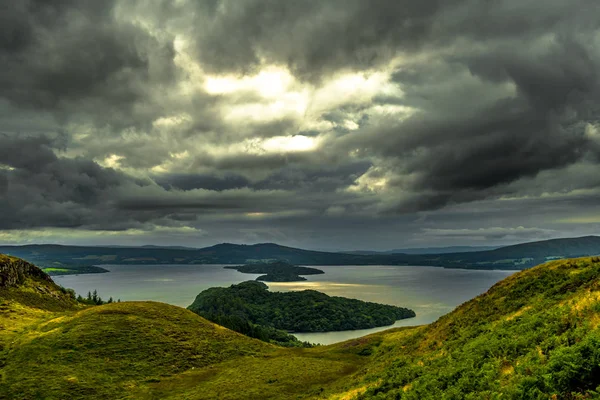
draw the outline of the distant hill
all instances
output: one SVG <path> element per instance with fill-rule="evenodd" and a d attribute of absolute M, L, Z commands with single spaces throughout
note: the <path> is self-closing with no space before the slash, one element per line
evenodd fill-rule
<path fill-rule="evenodd" d="M 385 251 L 362 251 L 360 250 L 347 252 L 351 254 L 365 254 L 369 255 L 378 254 L 397 254 L 399 253 L 416 255 L 435 254 L 444 254 L 466 252 L 485 251 L 499 248 L 499 246 L 450 246 L 448 247 L 432 247 L 414 248 L 396 249 Z"/>
<path fill-rule="evenodd" d="M 333 345 L 306 349 L 286 349 L 252 339 L 211 323 L 186 309 L 155 302 L 128 302 L 78 308 L 66 307 L 53 311 L 43 303 L 53 303 L 57 293 L 51 281 L 22 261 L 4 258 L 2 271 L 12 270 L 11 276 L 22 276 L 0 290 L 0 355 L 2 379 L 0 399 L 113 399 L 130 398 L 191 399 L 439 399 L 443 398 L 572 399 L 597 399 L 600 384 L 600 257 L 553 261 L 513 275 L 429 325 L 393 329 Z M 35 304 L 22 303 L 24 297 L 14 296 L 15 291 L 28 292 L 37 286 L 41 288 Z"/>
<path fill-rule="evenodd" d="M 167 246 L 149 245 L 145 245 L 143 246 L 139 246 L 142 248 L 161 249 L 166 249 L 185 250 L 197 250 L 197 248 L 190 247 L 184 246 Z"/>
<path fill-rule="evenodd" d="M 444 254 L 437 255 L 439 264 L 450 267 L 456 266 L 462 268 L 491 269 L 522 269 L 531 267 L 545 262 L 554 259 L 600 255 L 600 237 L 596 236 L 584 236 L 586 237 L 555 239 L 513 245 L 487 251 Z"/>
<path fill-rule="evenodd" d="M 519 244 L 503 247 L 495 250 L 489 251 L 488 254 L 497 254 L 503 257 L 562 257 L 567 258 L 572 257 L 576 257 L 584 255 L 595 255 L 600 254 L 600 236 L 586 236 L 584 237 L 555 239 Z"/>
<path fill-rule="evenodd" d="M 269 243 L 251 245 L 223 244 L 197 249 L 126 247 L 90 247 L 48 245 L 0 246 L 0 252 L 23 258 L 44 268 L 53 268 L 64 269 L 75 268 L 84 273 L 86 267 L 108 264 L 246 264 L 277 261 L 282 261 L 298 265 L 412 265 L 480 269 L 522 269 L 531 267 L 552 259 L 586 256 L 600 254 L 600 236 L 587 236 L 578 238 L 556 239 L 513 245 L 485 251 L 456 252 L 439 254 L 355 254 L 315 251 L 300 249 Z"/>
<path fill-rule="evenodd" d="M 200 249 L 189 249 L 130 247 L 94 247 L 50 245 L 0 246 L 0 251 L 9 254 L 23 258 L 44 267 L 52 267 L 55 263 L 79 265 L 126 264 L 244 264 L 274 261 L 278 260 L 298 265 L 365 265 L 388 264 L 406 264 L 421 259 L 417 256 L 396 256 L 382 255 L 374 256 L 355 254 L 335 253 L 305 250 L 283 246 L 272 243 L 266 243 L 251 245 L 241 245 L 224 243 Z"/>

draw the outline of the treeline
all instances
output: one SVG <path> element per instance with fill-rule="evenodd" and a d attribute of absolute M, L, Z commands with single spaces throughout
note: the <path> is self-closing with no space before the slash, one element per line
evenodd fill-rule
<path fill-rule="evenodd" d="M 340 297 L 331 297 L 323 293 L 312 290 L 285 293 L 268 291 L 268 287 L 263 282 L 248 281 L 225 288 L 211 288 L 200 293 L 188 308 L 200 315 L 214 321 L 221 319 L 232 318 L 252 324 L 290 332 L 318 332 L 363 329 L 391 325 L 397 320 L 416 316 L 413 310 L 401 307 L 380 304 Z"/>
<path fill-rule="evenodd" d="M 200 315 L 212 322 L 247 336 L 271 343 L 286 347 L 313 347 L 314 345 L 308 342 L 304 342 L 299 340 L 294 336 L 284 331 L 268 326 L 262 326 L 251 322 L 247 319 L 239 316 L 222 314 L 201 313 Z"/>
<path fill-rule="evenodd" d="M 119 302 L 122 300 L 118 299 L 116 301 L 111 297 L 107 300 L 106 301 L 101 298 L 98 294 L 97 290 L 92 291 L 88 291 L 87 297 L 83 297 L 79 294 L 76 299 L 79 302 L 84 304 L 95 305 L 109 304 L 115 302 Z"/>

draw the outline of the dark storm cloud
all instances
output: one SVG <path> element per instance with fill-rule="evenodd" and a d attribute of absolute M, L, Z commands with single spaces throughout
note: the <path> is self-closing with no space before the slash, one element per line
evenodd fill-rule
<path fill-rule="evenodd" d="M 421 232 L 420 240 L 461 240 L 478 237 L 496 241 L 554 236 L 566 222 L 548 222 L 544 212 L 568 219 L 564 210 L 576 211 L 580 221 L 597 211 L 597 169 L 600 158 L 600 32 L 597 24 L 600 14 L 594 0 L 502 1 L 284 0 L 138 1 L 26 1 L 0 4 L 0 229 L 70 227 L 113 230 L 194 227 L 216 232 L 211 238 L 254 240 L 280 238 L 318 245 L 329 239 L 338 248 L 362 247 L 363 236 L 347 233 L 363 226 L 370 239 L 385 247 L 400 247 L 396 240 Z M 267 99 L 251 84 L 232 91 L 211 92 L 204 86 L 206 74 L 227 75 L 231 81 L 273 65 L 288 68 L 295 80 L 287 87 L 299 101 L 288 108 L 286 94 Z M 384 91 L 353 97 L 361 84 L 350 79 L 344 89 L 326 85 L 348 72 L 391 76 Z M 315 138 L 315 148 L 289 151 L 263 149 L 264 138 L 300 136 Z M 329 86 L 334 93 L 316 93 Z"/>
<path fill-rule="evenodd" d="M 223 199 L 216 199 L 213 201 L 186 199 L 173 196 L 166 197 L 158 196 L 154 198 L 149 196 L 133 197 L 128 196 L 117 203 L 117 207 L 124 210 L 132 210 L 137 211 L 142 210 L 150 210 L 154 211 L 161 210 L 182 210 L 184 211 L 189 209 L 207 212 L 214 210 L 233 209 L 238 207 L 238 202 L 235 198 L 234 201 L 223 201 Z"/>
<path fill-rule="evenodd" d="M 253 181 L 244 176 L 238 174 L 228 173 L 222 176 L 206 174 L 166 174 L 154 176 L 154 180 L 165 189 L 177 189 L 185 191 L 196 189 L 205 189 L 213 191 L 222 191 L 234 189 L 248 188 L 256 190 L 285 190 L 299 192 L 323 191 L 330 192 L 347 187 L 371 167 L 371 162 L 362 161 L 336 166 L 322 166 L 318 165 L 313 167 L 299 166 L 287 166 L 276 170 L 264 178 Z"/>
<path fill-rule="evenodd" d="M 234 1 L 206 1 L 197 3 L 199 14 L 206 16 L 205 24 L 198 26 L 194 33 L 198 56 L 203 65 L 215 71 L 249 72 L 258 67 L 264 61 L 286 64 L 301 77 L 319 80 L 321 74 L 348 68 L 358 69 L 371 67 L 393 55 L 397 48 L 412 49 L 424 43 L 431 34 L 435 17 L 458 1 L 448 1 L 432 0 L 419 2 L 382 0 L 370 1 L 359 0 L 305 1 L 297 2 L 282 0 L 256 0 Z"/>
<path fill-rule="evenodd" d="M 211 1 L 189 2 L 185 10 L 193 8 L 205 21 L 194 30 L 195 44 L 202 64 L 216 71 L 248 72 L 256 68 L 263 62 L 273 62 L 287 65 L 300 76 L 321 79 L 322 75 L 342 69 L 361 69 L 373 67 L 400 52 L 414 53 L 423 49 L 433 49 L 451 44 L 458 38 L 491 41 L 499 39 L 513 39 L 517 41 L 546 33 L 576 17 L 580 28 L 595 28 L 593 13 L 586 12 L 596 7 L 593 0 L 566 2 L 559 0 L 544 2 L 542 7 L 538 2 L 522 2 L 509 0 L 493 2 L 461 0 L 443 1 L 437 0 L 415 1 L 381 0 L 343 0 L 290 2 L 285 0 L 229 0 Z"/>
<path fill-rule="evenodd" d="M 575 3 L 552 1 L 539 8 L 536 4 L 507 1 L 488 3 L 467 1 L 406 3 L 395 1 L 365 2 L 361 1 L 325 2 L 247 1 L 211 3 L 205 12 L 213 22 L 198 31 L 195 40 L 201 62 L 218 70 L 246 71 L 266 61 L 286 64 L 301 77 L 322 77 L 331 71 L 372 67 L 398 54 L 433 54 L 432 58 L 399 70 L 394 76 L 406 94 L 401 100 L 379 98 L 381 102 L 418 107 L 422 112 L 405 122 L 366 128 L 368 134 L 351 141 L 371 154 L 380 154 L 387 159 L 396 174 L 418 174 L 409 190 L 429 192 L 413 198 L 410 210 L 442 207 L 449 202 L 469 201 L 496 193 L 486 191 L 547 170 L 570 165 L 582 159 L 594 145 L 585 134 L 585 123 L 598 120 L 598 48 L 594 2 L 583 0 Z M 446 84 L 465 75 L 483 81 L 475 87 L 470 81 L 463 86 Z M 506 92 L 491 100 L 488 95 L 502 85 L 514 85 L 516 94 Z M 340 110 L 324 114 L 324 119 L 334 121 L 344 119 Z M 276 159 L 263 159 L 275 168 Z"/>
<path fill-rule="evenodd" d="M 194 215 L 213 212 L 217 210 L 246 210 L 281 209 L 292 200 L 290 193 L 279 191 L 255 191 L 248 189 L 220 193 L 206 190 L 196 191 L 165 190 L 149 179 L 137 179 L 110 168 L 104 168 L 92 161 L 81 158 L 70 158 L 60 157 L 55 154 L 52 141 L 42 137 L 21 138 L 2 135 L 0 139 L 0 207 L 2 214 L 0 229 L 22 229 L 36 227 L 63 227 L 122 230 L 148 223 L 177 226 L 179 222 L 195 219 L 186 211 L 192 211 Z"/>
<path fill-rule="evenodd" d="M 97 221 L 105 216 L 106 206 L 115 190 L 130 180 L 123 175 L 112 170 L 102 168 L 92 161 L 79 158 L 69 159 L 57 157 L 52 149 L 52 142 L 45 137 L 32 137 L 22 138 L 4 135 L 0 137 L 0 164 L 11 168 L 5 171 L 6 189 L 0 200 L 0 207 L 3 211 L 0 228 L 23 228 L 39 226 L 79 226 Z"/>
<path fill-rule="evenodd" d="M 43 110 L 60 111 L 63 118 L 72 118 L 76 112 L 86 112 L 103 124 L 118 123 L 131 123 L 132 107 L 146 94 L 151 81 L 167 82 L 173 78 L 174 72 L 172 62 L 174 55 L 172 45 L 160 42 L 144 30 L 132 23 L 118 21 L 114 14 L 115 1 L 38 1 L 30 0 L 4 4 L 0 26 L 0 63 L 2 70 L 0 77 L 0 95 L 18 106 Z"/>
<path fill-rule="evenodd" d="M 401 211 L 442 207 L 448 203 L 470 201 L 502 194 L 508 184 L 525 178 L 537 176 L 542 171 L 558 169 L 583 161 L 591 156 L 596 159 L 598 141 L 586 133 L 590 124 L 596 124 L 599 118 L 600 86 L 597 73 L 600 69 L 600 51 L 597 40 L 597 30 L 575 34 L 543 31 L 545 38 L 527 36 L 518 43 L 512 39 L 513 32 L 507 32 L 501 44 L 489 42 L 484 50 L 457 47 L 452 55 L 435 59 L 424 65 L 420 63 L 403 67 L 393 75 L 402 88 L 405 96 L 390 103 L 417 107 L 420 111 L 404 121 L 389 120 L 368 129 L 369 134 L 349 138 L 350 147 L 360 146 L 366 154 L 378 154 L 387 160 L 391 173 L 400 176 L 413 175 L 410 185 L 404 179 L 390 179 L 391 184 L 416 193 L 412 199 L 399 201 L 394 209 Z M 474 41 L 471 46 L 482 45 Z"/>
<path fill-rule="evenodd" d="M 158 175 L 153 179 L 161 186 L 166 189 L 174 188 L 182 190 L 203 189 L 218 191 L 247 187 L 251 181 L 240 175 L 229 173 L 222 177 L 208 174 L 186 174 L 176 173 L 174 174 Z"/>
<path fill-rule="evenodd" d="M 0 171 L 0 196 L 5 196 L 8 189 L 8 180 L 7 173 L 4 171 Z"/>
<path fill-rule="evenodd" d="M 340 165 L 317 165 L 312 167 L 300 166 L 283 168 L 264 179 L 252 184 L 251 187 L 257 189 L 264 189 L 271 188 L 285 190 L 317 192 L 330 192 L 348 187 L 359 177 L 369 169 L 371 163 L 367 161 L 359 161 Z"/>

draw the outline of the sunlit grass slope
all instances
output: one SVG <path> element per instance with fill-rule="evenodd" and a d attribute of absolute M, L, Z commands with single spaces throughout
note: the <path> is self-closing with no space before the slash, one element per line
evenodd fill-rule
<path fill-rule="evenodd" d="M 308 352 L 283 349 L 239 334 L 214 324 L 183 308 L 155 302 L 123 302 L 91 307 L 78 306 L 54 284 L 43 275 L 38 279 L 25 274 L 17 286 L 2 289 L 0 323 L 3 328 L 0 352 L 0 398 L 21 399 L 67 399 L 168 398 L 289 398 L 301 394 L 305 397 L 321 393 L 324 386 L 349 375 L 361 366 L 368 358 L 357 354 L 362 345 L 350 347 L 342 352 Z M 66 302 L 59 308 L 56 295 Z M 44 305 L 44 292 L 51 307 Z"/>
<path fill-rule="evenodd" d="M 170 375 L 240 357 L 259 354 L 267 354 L 275 350 L 268 345 L 252 340 L 208 322 L 181 308 L 153 302 L 126 302 L 88 308 L 78 312 L 64 315 L 28 326 L 17 335 L 6 358 L 4 373 L 5 382 L 12 397 L 33 398 L 64 398 L 64 392 L 76 397 L 113 398 L 129 394 L 149 383 Z"/>
<path fill-rule="evenodd" d="M 322 392 L 322 387 L 354 372 L 368 358 L 355 354 L 360 350 L 358 345 L 342 352 L 295 351 L 276 347 L 241 335 L 211 323 L 185 309 L 155 302 L 125 302 L 93 307 L 28 324 L 15 335 L 4 356 L 3 387 L 0 397 L 19 399 L 69 399 L 160 398 L 288 398 L 301 394 L 306 396 Z"/>
<path fill-rule="evenodd" d="M 486 293 L 464 304 L 431 325 L 409 330 L 388 331 L 376 336 L 382 341 L 374 353 L 367 373 L 355 387 L 363 398 L 408 399 L 473 399 L 518 398 L 522 399 L 575 398 L 600 398 L 600 260 L 595 257 L 551 262 L 516 274 L 498 283 Z"/>

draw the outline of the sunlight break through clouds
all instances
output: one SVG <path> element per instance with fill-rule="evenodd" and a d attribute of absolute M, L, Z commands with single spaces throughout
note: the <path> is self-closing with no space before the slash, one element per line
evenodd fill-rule
<path fill-rule="evenodd" d="M 334 250 L 364 248 L 381 249 L 486 243 L 494 245 L 555 237 L 600 233 L 599 213 L 600 115 L 600 11 L 593 0 L 476 2 L 331 0 L 294 2 L 285 0 L 145 1 L 138 0 L 25 2 L 8 2 L 2 14 L 6 35 L 0 35 L 0 231 L 34 242 L 96 242 L 97 235 L 68 236 L 63 232 L 106 232 L 110 240 L 139 244 L 153 243 L 201 246 L 223 241 L 248 243 L 273 241 L 302 247 Z M 205 234 L 168 231 L 173 228 L 198 230 Z"/>

